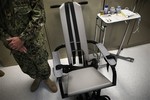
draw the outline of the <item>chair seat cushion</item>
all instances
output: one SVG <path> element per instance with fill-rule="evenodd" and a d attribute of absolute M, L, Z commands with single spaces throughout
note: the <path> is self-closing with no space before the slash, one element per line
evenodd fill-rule
<path fill-rule="evenodd" d="M 87 92 L 94 90 L 101 89 L 112 85 L 112 82 L 109 80 L 97 70 L 96 69 L 92 67 L 87 67 L 89 68 L 85 68 L 78 70 L 72 71 L 68 73 L 68 95 L 74 95 Z"/>

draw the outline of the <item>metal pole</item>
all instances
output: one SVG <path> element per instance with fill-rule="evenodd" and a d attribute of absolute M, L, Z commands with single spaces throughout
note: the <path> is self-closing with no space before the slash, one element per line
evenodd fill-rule
<path fill-rule="evenodd" d="M 126 38 L 126 36 L 128 32 L 130 24 L 130 19 L 127 25 L 127 27 L 124 34 L 121 44 L 116 55 L 119 56 L 120 53 L 122 49 L 124 42 Z"/>

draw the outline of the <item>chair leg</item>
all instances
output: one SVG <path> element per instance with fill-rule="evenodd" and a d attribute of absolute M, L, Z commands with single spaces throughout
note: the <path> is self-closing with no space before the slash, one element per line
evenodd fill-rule
<path fill-rule="evenodd" d="M 110 97 L 105 95 L 105 96 L 93 97 L 90 99 L 88 100 L 111 100 Z"/>
<path fill-rule="evenodd" d="M 82 95 L 78 95 L 76 98 L 76 100 L 84 100 Z"/>
<path fill-rule="evenodd" d="M 101 95 L 103 96 L 99 95 L 101 94 L 101 90 L 96 90 L 98 91 L 95 91 L 92 93 L 91 100 L 111 100 L 109 96 L 105 95 Z"/>
<path fill-rule="evenodd" d="M 97 90 L 99 91 L 93 91 L 92 94 L 87 93 L 78 95 L 76 98 L 76 100 L 111 100 L 109 96 L 105 95 L 100 96 L 100 94 L 101 90 Z"/>
<path fill-rule="evenodd" d="M 76 97 L 76 100 L 91 100 L 91 98 L 89 94 L 90 93 L 84 93 L 86 94 L 81 94 Z"/>
<path fill-rule="evenodd" d="M 85 100 L 90 100 L 90 96 L 89 93 L 85 93 Z"/>

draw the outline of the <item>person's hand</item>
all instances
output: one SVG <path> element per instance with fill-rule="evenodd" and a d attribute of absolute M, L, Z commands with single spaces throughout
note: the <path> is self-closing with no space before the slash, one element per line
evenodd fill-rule
<path fill-rule="evenodd" d="M 18 51 L 23 52 L 27 52 L 27 50 L 25 46 L 24 45 L 24 41 L 23 41 L 18 37 L 11 37 L 7 39 L 6 39 L 9 43 L 10 48 L 11 48 Z"/>
<path fill-rule="evenodd" d="M 21 47 L 18 51 L 22 52 L 23 53 L 27 53 L 27 50 L 25 46 Z"/>

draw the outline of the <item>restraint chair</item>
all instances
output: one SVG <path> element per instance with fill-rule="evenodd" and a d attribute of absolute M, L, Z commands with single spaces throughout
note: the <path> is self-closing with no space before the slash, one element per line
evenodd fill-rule
<path fill-rule="evenodd" d="M 70 96 L 74 96 L 79 100 L 109 100 L 111 99 L 107 96 L 102 96 L 100 95 L 101 89 L 109 87 L 116 85 L 116 79 L 117 77 L 115 68 L 116 64 L 116 61 L 114 57 L 110 55 L 110 54 L 102 44 L 91 40 L 87 40 L 86 35 L 84 24 L 83 16 L 81 6 L 79 3 L 75 2 L 67 2 L 65 3 L 64 3 L 59 7 L 62 26 L 65 43 L 57 47 L 52 53 L 53 56 L 54 74 L 57 78 L 59 85 L 60 91 L 62 98 L 65 98 Z M 96 57 L 91 58 L 90 60 L 89 55 L 88 44 L 92 44 L 96 46 L 99 50 L 103 56 L 107 64 L 107 69 L 110 65 L 112 73 L 112 80 L 110 80 L 103 75 L 98 69 L 99 68 L 98 61 Z M 63 48 L 66 48 L 66 51 L 68 60 L 68 64 L 61 64 L 61 63 L 59 55 L 59 50 Z"/>

